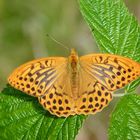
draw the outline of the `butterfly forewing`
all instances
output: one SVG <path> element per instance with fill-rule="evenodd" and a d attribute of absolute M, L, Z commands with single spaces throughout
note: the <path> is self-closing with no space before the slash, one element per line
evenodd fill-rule
<path fill-rule="evenodd" d="M 83 56 L 80 58 L 80 63 L 81 67 L 83 67 L 87 73 L 88 73 L 100 83 L 106 87 L 109 91 L 113 91 L 120 88 L 124 87 L 127 84 L 134 80 L 140 76 L 140 64 L 128 58 L 123 57 L 114 55 L 104 54 L 93 54 L 89 55 Z"/>
<path fill-rule="evenodd" d="M 62 57 L 52 57 L 48 58 L 44 58 L 35 60 L 24 64 L 19 67 L 9 76 L 8 80 L 11 85 L 15 87 L 15 88 L 27 93 L 28 94 L 37 97 L 44 94 L 57 79 L 63 73 L 63 69 L 61 68 L 65 68 L 67 63 L 67 59 Z"/>

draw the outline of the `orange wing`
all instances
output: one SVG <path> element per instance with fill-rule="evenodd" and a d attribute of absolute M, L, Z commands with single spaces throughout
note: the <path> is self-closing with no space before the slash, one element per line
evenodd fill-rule
<path fill-rule="evenodd" d="M 9 82 L 11 86 L 28 94 L 37 97 L 43 95 L 58 78 L 59 78 L 66 68 L 67 63 L 67 59 L 63 57 L 47 57 L 49 58 L 44 58 L 31 61 L 22 65 L 13 71 L 13 73 L 9 76 L 8 81 Z"/>
<path fill-rule="evenodd" d="M 94 77 L 87 72 L 85 71 L 86 67 L 81 67 L 79 74 L 80 74 L 79 78 L 80 82 L 79 87 L 79 97 L 76 101 L 76 114 L 83 114 L 87 115 L 90 114 L 94 114 L 100 111 L 109 104 L 109 103 L 112 99 L 112 95 L 111 91 L 107 91 L 109 90 L 103 85 Z"/>
<path fill-rule="evenodd" d="M 62 116 L 66 117 L 70 115 L 74 115 L 75 114 L 74 109 L 75 101 L 74 103 L 71 87 L 71 82 L 69 74 L 69 70 L 68 72 L 67 69 L 66 69 L 60 77 L 56 80 L 45 94 L 39 97 L 38 98 L 41 105 L 47 110 L 51 113 L 56 115 L 60 117 Z"/>
<path fill-rule="evenodd" d="M 100 83 L 106 87 L 109 91 L 113 91 L 120 88 L 124 87 L 126 85 L 139 77 L 140 77 L 140 64 L 128 58 L 119 56 L 118 55 L 104 54 L 93 54 L 89 55 L 83 56 L 80 58 L 80 64 L 82 68 L 94 78 Z"/>

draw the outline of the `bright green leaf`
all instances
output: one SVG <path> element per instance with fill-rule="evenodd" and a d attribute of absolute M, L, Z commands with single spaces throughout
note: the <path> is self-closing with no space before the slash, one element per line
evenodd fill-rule
<path fill-rule="evenodd" d="M 129 95 L 125 96 L 122 98 L 113 112 L 111 116 L 111 120 L 109 130 L 109 139 L 112 140 L 139 140 L 140 138 L 140 96 L 138 95 L 132 94 L 134 95 Z"/>
<path fill-rule="evenodd" d="M 127 56 L 134 59 L 138 61 L 140 61 L 140 29 L 136 20 L 128 11 L 122 0 L 80 0 L 80 4 L 82 13 L 90 27 L 93 32 L 93 34 L 100 48 L 103 52 L 106 52 L 118 54 Z"/>
<path fill-rule="evenodd" d="M 4 89 L 2 93 L 0 95 L 0 138 L 1 140 L 5 140 L 10 138 L 12 140 L 63 140 L 61 139 L 68 140 L 74 140 L 85 118 L 86 117 L 81 115 L 77 116 L 73 116 L 66 118 L 59 118 L 53 115 L 52 115 L 41 107 L 36 98 L 26 95 L 26 94 L 14 89 L 14 88 L 9 87 Z"/>
<path fill-rule="evenodd" d="M 127 92 L 129 93 L 135 91 L 135 90 L 140 84 L 140 77 L 139 79 L 133 82 L 127 86 L 126 91 Z"/>

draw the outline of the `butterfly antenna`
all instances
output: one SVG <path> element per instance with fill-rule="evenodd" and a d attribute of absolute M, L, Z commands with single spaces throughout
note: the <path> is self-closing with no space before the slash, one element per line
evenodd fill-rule
<path fill-rule="evenodd" d="M 45 35 L 48 37 L 56 43 L 62 47 L 68 50 L 69 52 L 70 50 L 70 48 L 65 46 L 65 45 L 58 41 L 53 37 L 48 34 Z"/>

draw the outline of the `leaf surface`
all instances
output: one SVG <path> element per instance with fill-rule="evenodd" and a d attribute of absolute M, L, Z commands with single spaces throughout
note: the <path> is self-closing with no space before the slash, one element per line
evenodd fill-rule
<path fill-rule="evenodd" d="M 71 116 L 67 118 L 59 118 L 53 115 L 52 115 L 41 107 L 36 98 L 27 95 L 11 87 L 9 87 L 4 89 L 2 93 L 0 95 L 0 139 L 4 140 L 5 139 L 6 140 L 10 138 L 13 140 L 38 140 L 38 139 L 42 140 L 46 139 L 47 140 L 74 140 L 78 132 L 78 131 L 81 127 L 83 122 L 86 117 L 81 115 Z"/>
<path fill-rule="evenodd" d="M 110 124 L 109 129 L 109 139 L 112 140 L 139 140 L 140 138 L 140 96 L 135 94 L 131 94 L 133 95 L 127 95 L 122 98 L 116 107 L 111 116 Z"/>

